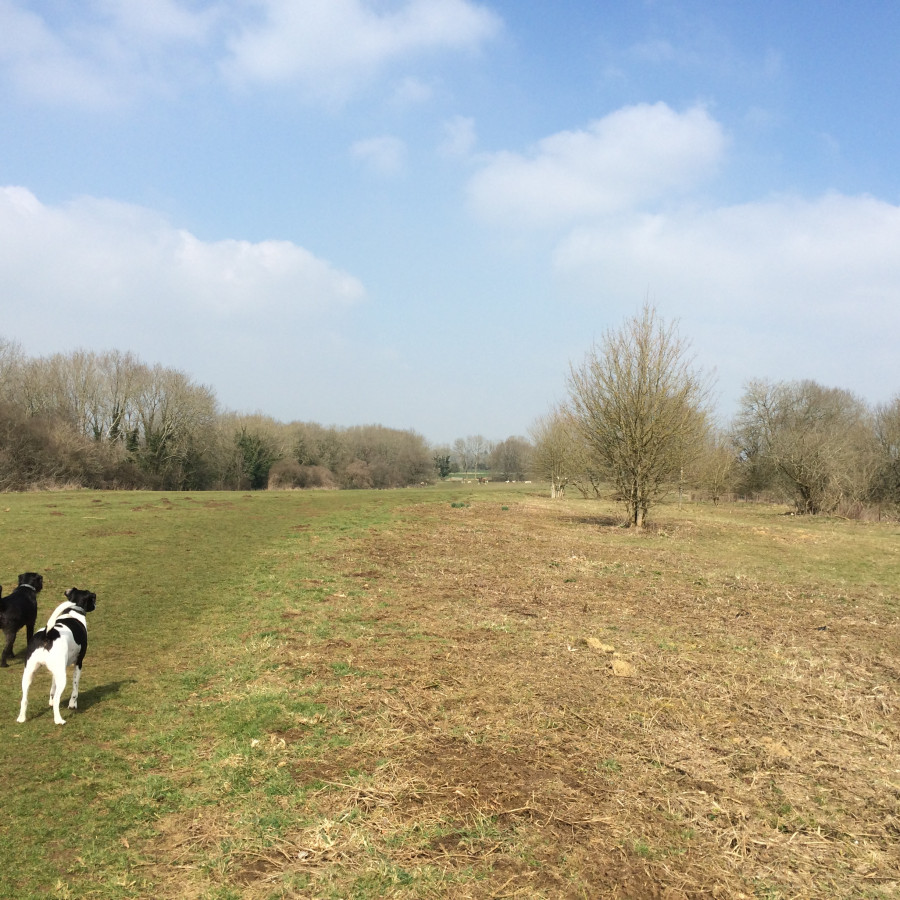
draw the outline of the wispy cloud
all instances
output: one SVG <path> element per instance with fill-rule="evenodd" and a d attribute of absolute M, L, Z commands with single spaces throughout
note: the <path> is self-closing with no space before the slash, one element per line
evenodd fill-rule
<path fill-rule="evenodd" d="M 384 176 L 393 176 L 400 173 L 404 167 L 406 155 L 406 144 L 400 139 L 393 136 L 381 136 L 362 140 L 353 144 L 351 148 L 351 156 L 362 163 L 369 169 L 377 174 Z"/>
<path fill-rule="evenodd" d="M 111 29 L 124 36 L 144 42 L 166 43 L 173 42 L 201 42 L 206 39 L 212 27 L 218 20 L 223 9 L 222 4 L 214 3 L 200 9 L 195 4 L 187 6 L 174 0 L 142 0 L 138 4 L 131 0 L 94 0 L 93 4 L 98 11 L 108 17 Z"/>
<path fill-rule="evenodd" d="M 396 106 L 403 108 L 414 106 L 427 102 L 433 97 L 434 92 L 432 87 L 418 78 L 411 76 L 407 76 L 400 81 L 395 88 L 390 101 Z"/>
<path fill-rule="evenodd" d="M 641 206 L 662 196 L 689 190 L 719 163 L 727 141 L 721 126 L 700 106 L 679 114 L 664 103 L 626 107 L 593 122 L 585 130 L 560 132 L 545 138 L 527 153 L 503 152 L 492 155 L 468 185 L 469 204 L 478 216 L 489 222 L 523 225 L 564 225 Z"/>
<path fill-rule="evenodd" d="M 471 117 L 456 116 L 443 123 L 443 140 L 440 146 L 440 152 L 444 155 L 450 157 L 461 157 L 468 156 L 473 150 L 477 142 L 475 122 Z"/>
<path fill-rule="evenodd" d="M 466 0 L 409 0 L 389 8 L 364 0 L 256 0 L 261 19 L 253 24 L 245 24 L 229 42 L 230 57 L 224 67 L 230 78 L 241 84 L 296 84 L 310 95 L 339 100 L 383 67 L 397 59 L 439 50 L 462 50 L 477 47 L 499 31 L 500 19 L 485 7 Z"/>
<path fill-rule="evenodd" d="M 501 29 L 501 19 L 485 7 L 470 0 L 403 0 L 387 8 L 376 0 L 209 0 L 197 3 L 174 0 L 84 0 L 76 4 L 43 6 L 20 0 L 0 0 L 0 74 L 24 99 L 96 109 L 125 104 L 145 93 L 173 92 L 187 79 L 209 80 L 223 77 L 234 86 L 290 86 L 311 100 L 341 101 L 393 62 L 443 50 L 459 52 L 477 48 Z M 397 102 L 419 102 L 431 92 L 426 83 L 405 75 L 395 96 Z"/>
<path fill-rule="evenodd" d="M 96 54 L 90 54 L 50 28 L 41 16 L 27 9 L 22 8 L 11 0 L 0 0 L 0 75 L 4 76 L 19 95 L 45 102 L 76 105 L 80 107 L 107 107 L 117 103 L 118 91 L 105 74 L 103 65 L 96 60 Z"/>
<path fill-rule="evenodd" d="M 221 16 L 218 3 L 199 9 L 181 5 L 175 0 L 143 0 L 138 4 L 125 0 L 86 0 L 82 3 L 50 7 L 35 5 L 29 8 L 20 0 L 0 0 L 0 78 L 5 78 L 22 99 L 96 110 L 121 106 L 143 92 L 170 92 L 197 62 L 193 58 L 210 39 Z"/>

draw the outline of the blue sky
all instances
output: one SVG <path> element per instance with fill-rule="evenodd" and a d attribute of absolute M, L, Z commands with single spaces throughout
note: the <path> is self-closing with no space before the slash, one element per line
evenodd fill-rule
<path fill-rule="evenodd" d="M 730 417 L 748 380 L 811 378 L 883 403 L 900 391 L 900 5 L 891 0 L 714 2 L 390 0 L 0 0 L 0 336 L 17 341 L 32 357 L 79 349 L 132 351 L 145 361 L 175 367 L 213 388 L 223 408 L 281 419 L 412 428 L 436 443 L 478 433 L 495 440 L 521 433 L 565 393 L 567 367 L 648 299 L 691 340 L 698 366 L 716 375 L 720 414 Z"/>

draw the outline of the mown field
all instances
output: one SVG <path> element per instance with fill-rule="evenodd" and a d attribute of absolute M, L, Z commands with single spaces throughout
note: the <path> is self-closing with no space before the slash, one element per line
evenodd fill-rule
<path fill-rule="evenodd" d="M 36 678 L 27 723 L 18 725 L 22 657 L 1 672 L 0 897 L 5 898 L 582 898 L 892 898 L 900 895 L 900 525 L 792 517 L 768 505 L 666 507 L 642 535 L 620 528 L 614 506 L 581 500 L 547 501 L 534 486 L 474 485 L 387 492 L 184 494 L 70 492 L 0 496 L 0 582 L 7 593 L 21 570 L 44 574 L 39 624 L 72 585 L 97 591 L 78 709 L 58 728 L 47 706 L 47 673 Z"/>

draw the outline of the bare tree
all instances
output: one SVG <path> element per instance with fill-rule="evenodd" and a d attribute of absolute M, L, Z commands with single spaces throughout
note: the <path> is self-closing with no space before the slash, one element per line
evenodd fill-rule
<path fill-rule="evenodd" d="M 572 447 L 570 453 L 570 459 L 571 483 L 585 499 L 593 499 L 600 498 L 609 487 L 603 470 L 596 456 L 578 429 L 572 424 Z"/>
<path fill-rule="evenodd" d="M 515 481 L 523 478 L 530 465 L 530 458 L 533 451 L 532 445 L 524 437 L 512 436 L 492 447 L 490 458 L 490 466 L 492 473 L 495 473 L 504 480 Z"/>
<path fill-rule="evenodd" d="M 100 435 L 113 443 L 124 443 L 129 432 L 137 428 L 138 420 L 136 401 L 139 384 L 146 376 L 147 368 L 133 353 L 113 350 L 100 356 L 98 362 L 103 381 L 102 406 L 98 416 Z"/>
<path fill-rule="evenodd" d="M 213 442 L 217 413 L 215 397 L 210 388 L 194 383 L 182 372 L 157 365 L 145 372 L 138 385 L 135 399 L 138 427 L 128 438 L 129 446 L 143 470 L 155 478 L 162 487 L 182 489 L 202 486 L 201 468 L 205 465 L 205 453 Z"/>
<path fill-rule="evenodd" d="M 735 435 L 745 458 L 768 466 L 782 490 L 792 499 L 798 512 L 808 514 L 834 512 L 843 501 L 860 501 L 871 483 L 876 462 L 874 435 L 870 413 L 865 403 L 848 391 L 824 387 L 811 380 L 774 383 L 758 380 L 747 385 L 734 426 Z"/>
<path fill-rule="evenodd" d="M 413 485 L 432 479 L 433 465 L 425 438 L 411 430 L 402 431 L 378 425 L 350 427 L 344 431 L 344 438 L 354 462 L 364 464 L 354 466 L 351 478 L 346 479 L 354 486 L 366 486 L 378 488 L 387 488 Z"/>
<path fill-rule="evenodd" d="M 551 500 L 564 497 L 566 487 L 572 479 L 574 470 L 578 464 L 577 454 L 579 442 L 571 416 L 564 406 L 557 406 L 545 415 L 538 418 L 531 427 L 530 432 L 534 443 L 533 464 L 536 475 L 549 480 Z"/>
<path fill-rule="evenodd" d="M 710 431 L 695 462 L 692 480 L 707 492 L 716 506 L 723 494 L 734 489 L 738 468 L 738 456 L 732 440 L 729 435 L 718 429 Z"/>
<path fill-rule="evenodd" d="M 468 479 L 468 475 L 472 465 L 472 460 L 469 446 L 465 440 L 461 438 L 457 438 L 454 442 L 453 447 L 453 454 L 456 470 L 463 473 L 465 478 Z"/>
<path fill-rule="evenodd" d="M 55 418 L 68 422 L 79 435 L 99 440 L 103 435 L 102 415 L 104 384 L 96 353 L 79 350 L 69 354 L 55 354 L 47 360 L 48 380 L 46 386 L 48 404 L 52 409 Z"/>
<path fill-rule="evenodd" d="M 875 433 L 877 444 L 877 467 L 871 490 L 872 498 L 879 502 L 886 502 L 900 505 L 900 393 L 890 403 L 878 406 L 875 412 Z"/>
<path fill-rule="evenodd" d="M 26 359 L 19 368 L 12 389 L 12 400 L 27 417 L 46 415 L 53 415 L 57 412 L 56 405 L 57 401 L 54 376 L 50 362 L 47 358 L 40 357 Z"/>
<path fill-rule="evenodd" d="M 475 477 L 478 478 L 479 465 L 485 466 L 493 445 L 483 436 L 479 434 L 467 436 L 465 441 L 469 458 L 472 462 Z"/>
<path fill-rule="evenodd" d="M 14 387 L 25 359 L 21 346 L 16 342 L 0 337 L 0 402 L 11 402 L 15 400 Z"/>
<path fill-rule="evenodd" d="M 626 321 L 622 329 L 608 331 L 579 367 L 571 366 L 568 382 L 573 416 L 578 429 L 609 479 L 615 484 L 619 498 L 625 505 L 630 526 L 642 527 L 649 509 L 661 500 L 682 469 L 693 457 L 707 429 L 709 390 L 707 379 L 693 367 L 688 343 L 678 335 L 676 326 L 660 321 L 653 306 L 647 303 L 640 314 Z"/>

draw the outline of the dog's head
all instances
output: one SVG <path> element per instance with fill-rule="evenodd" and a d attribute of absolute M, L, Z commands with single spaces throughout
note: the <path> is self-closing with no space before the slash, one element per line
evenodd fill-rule
<path fill-rule="evenodd" d="M 43 579 L 40 574 L 32 572 L 29 572 L 18 575 L 18 586 L 27 585 L 35 589 L 36 594 L 41 591 L 43 586 Z"/>
<path fill-rule="evenodd" d="M 96 593 L 89 591 L 80 589 L 73 587 L 66 591 L 65 595 L 68 600 L 87 612 L 93 611 L 96 606 Z"/>

